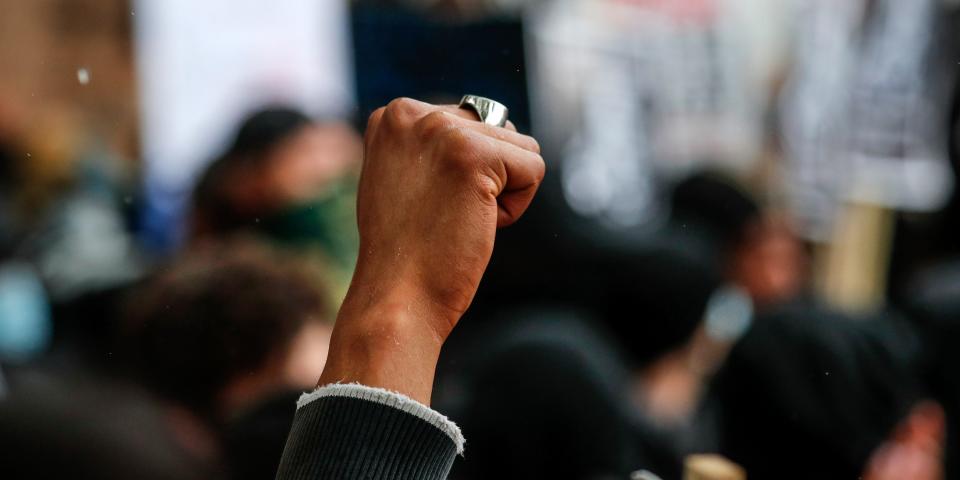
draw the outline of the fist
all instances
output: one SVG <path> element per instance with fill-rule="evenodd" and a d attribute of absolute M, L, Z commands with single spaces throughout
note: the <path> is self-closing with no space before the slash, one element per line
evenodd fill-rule
<path fill-rule="evenodd" d="M 398 99 L 371 114 L 364 141 L 364 159 L 358 193 L 357 215 L 360 238 L 360 252 L 356 271 L 344 308 L 369 308 L 375 305 L 404 309 L 423 321 L 442 342 L 470 304 L 492 253 L 496 230 L 517 220 L 527 208 L 543 178 L 545 168 L 538 143 L 531 137 L 517 133 L 511 123 L 504 129 L 480 123 L 473 112 L 451 106 L 436 106 L 409 99 Z"/>

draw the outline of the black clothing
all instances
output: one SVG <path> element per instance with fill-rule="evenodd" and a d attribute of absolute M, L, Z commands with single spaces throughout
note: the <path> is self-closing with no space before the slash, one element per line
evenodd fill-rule
<path fill-rule="evenodd" d="M 744 467 L 752 478 L 803 479 L 858 479 L 871 454 L 886 438 L 919 398 L 912 365 L 918 343 L 913 335 L 892 318 L 856 319 L 817 308 L 799 306 L 783 309 L 757 318 L 754 325 L 735 347 L 713 383 L 704 412 L 706 423 L 718 422 L 719 451 Z"/>

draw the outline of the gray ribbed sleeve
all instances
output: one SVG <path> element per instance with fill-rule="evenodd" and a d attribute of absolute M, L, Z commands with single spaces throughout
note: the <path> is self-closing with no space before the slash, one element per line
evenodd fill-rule
<path fill-rule="evenodd" d="M 398 479 L 437 480 L 446 479 L 457 453 L 463 449 L 463 439 L 458 428 L 439 413 L 400 394 L 358 385 L 329 385 L 301 397 L 277 476 L 278 480 L 333 479 Z"/>

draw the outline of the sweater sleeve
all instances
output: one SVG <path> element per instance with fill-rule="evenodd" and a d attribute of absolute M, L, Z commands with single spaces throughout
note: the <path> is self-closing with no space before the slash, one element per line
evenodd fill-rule
<path fill-rule="evenodd" d="M 457 426 L 441 414 L 401 394 L 356 384 L 332 384 L 301 396 L 292 428 L 287 441 L 277 476 L 277 480 L 336 479 L 387 479 L 438 480 L 445 479 L 457 454 L 463 451 L 464 440 Z"/>

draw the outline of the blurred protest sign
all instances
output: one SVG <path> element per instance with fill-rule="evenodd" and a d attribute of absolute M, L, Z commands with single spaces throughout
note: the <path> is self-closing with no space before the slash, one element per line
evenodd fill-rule
<path fill-rule="evenodd" d="M 939 2 L 932 0 L 899 1 L 895 0 L 858 1 L 804 0 L 798 1 L 794 66 L 781 103 L 782 131 L 787 162 L 785 185 L 793 208 L 809 237 L 821 240 L 828 239 L 842 202 L 851 201 L 871 203 L 894 209 L 912 211 L 931 211 L 943 205 L 951 191 L 952 181 L 946 148 L 946 107 L 940 99 L 946 95 L 944 77 L 936 72 L 933 28 Z"/>
<path fill-rule="evenodd" d="M 534 131 L 546 145 L 560 145 L 563 193 L 573 211 L 616 229 L 656 223 L 662 209 L 657 200 L 661 183 L 675 178 L 697 167 L 711 167 L 743 173 L 753 167 L 761 144 L 763 91 L 753 84 L 748 29 L 751 20 L 736 7 L 745 2 L 715 0 L 653 1 L 586 1 L 569 0 L 554 2 L 529 14 Z"/>

